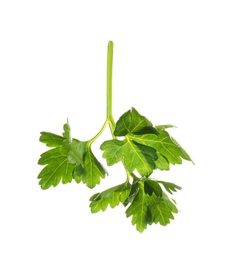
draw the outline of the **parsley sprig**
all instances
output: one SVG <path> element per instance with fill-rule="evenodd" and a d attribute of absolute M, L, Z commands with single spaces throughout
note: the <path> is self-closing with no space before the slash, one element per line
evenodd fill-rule
<path fill-rule="evenodd" d="M 51 186 L 55 187 L 61 182 L 64 184 L 71 183 L 73 179 L 77 183 L 83 183 L 89 188 L 93 188 L 100 183 L 101 179 L 107 177 L 107 170 L 92 152 L 92 145 L 103 132 L 108 125 L 111 133 L 111 139 L 103 142 L 100 147 L 103 152 L 103 157 L 109 167 L 119 162 L 123 165 L 126 176 L 126 181 L 99 193 L 94 194 L 90 199 L 90 207 L 92 213 L 106 210 L 109 205 L 112 209 L 120 204 L 126 207 L 126 217 L 132 217 L 132 223 L 140 233 L 142 232 L 150 225 L 159 223 L 164 226 L 170 223 L 170 220 L 174 219 L 174 214 L 178 213 L 175 200 L 168 196 L 182 188 L 174 183 L 156 180 L 151 177 L 155 170 L 169 170 L 171 164 L 181 164 L 183 160 L 192 161 L 189 155 L 167 131 L 173 125 L 166 125 L 154 126 L 146 117 L 142 115 L 133 107 L 125 113 L 115 122 L 112 112 L 112 75 L 113 53 L 113 41 L 108 42 L 107 65 L 107 108 L 106 119 L 99 132 L 89 140 L 83 141 L 71 137 L 71 132 L 69 122 L 64 124 L 62 136 L 47 132 L 41 132 L 40 141 L 51 149 L 41 154 L 38 164 L 44 167 L 38 175 L 39 183 L 42 189 L 49 189 Z"/>

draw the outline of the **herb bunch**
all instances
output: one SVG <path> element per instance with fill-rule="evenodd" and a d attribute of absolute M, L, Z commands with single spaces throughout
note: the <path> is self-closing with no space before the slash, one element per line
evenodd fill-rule
<path fill-rule="evenodd" d="M 116 122 L 113 118 L 112 111 L 112 74 L 113 52 L 113 41 L 108 41 L 107 68 L 107 114 L 106 119 L 100 131 L 92 138 L 86 141 L 82 141 L 71 137 L 71 132 L 69 122 L 64 124 L 62 136 L 47 132 L 41 132 L 40 141 L 51 149 L 41 154 L 38 164 L 44 167 L 38 175 L 39 183 L 42 189 L 49 189 L 51 186 L 56 187 L 61 181 L 63 184 L 70 183 L 73 179 L 77 183 L 83 183 L 89 188 L 93 188 L 100 183 L 101 179 L 107 177 L 107 170 L 93 153 L 92 149 L 92 145 L 103 132 L 108 125 L 111 133 L 111 140 L 107 140 L 102 143 L 100 147 L 103 152 L 103 157 L 106 161 L 107 165 L 111 166 L 117 163 L 122 163 L 126 177 L 126 181 L 99 193 L 94 194 L 90 199 L 90 207 L 92 213 L 106 210 L 109 205 L 112 209 L 120 204 L 126 207 L 126 217 L 132 217 L 132 223 L 140 233 L 142 232 L 150 225 L 159 223 L 164 226 L 170 223 L 174 216 L 178 211 L 175 200 L 169 196 L 182 188 L 174 183 L 157 180 L 151 177 L 154 170 L 169 170 L 171 165 L 182 164 L 182 159 L 193 162 L 189 155 L 167 131 L 172 125 L 164 125 L 154 126 L 146 117 L 142 115 L 133 107 L 122 115 Z"/>

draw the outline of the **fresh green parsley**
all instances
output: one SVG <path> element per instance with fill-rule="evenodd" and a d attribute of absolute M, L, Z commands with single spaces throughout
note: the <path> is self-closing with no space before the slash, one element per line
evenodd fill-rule
<path fill-rule="evenodd" d="M 159 223 L 164 226 L 170 223 L 174 218 L 174 214 L 178 213 L 175 200 L 168 196 L 182 188 L 174 183 L 156 180 L 151 177 L 154 171 L 159 170 L 170 170 L 170 165 L 181 164 L 183 160 L 192 161 L 189 155 L 169 133 L 167 130 L 174 126 L 170 125 L 165 125 L 155 126 L 146 117 L 142 115 L 133 107 L 122 115 L 116 122 L 113 118 L 112 111 L 112 74 L 113 52 L 113 42 L 108 42 L 107 67 L 107 114 L 106 119 L 100 131 L 88 141 L 82 141 L 71 137 L 71 131 L 69 122 L 64 124 L 62 136 L 47 132 L 41 132 L 40 141 L 51 149 L 41 154 L 38 164 L 44 167 L 38 175 L 39 183 L 42 189 L 49 189 L 51 186 L 56 187 L 61 181 L 63 184 L 70 183 L 74 180 L 77 183 L 84 183 L 87 187 L 91 189 L 100 184 L 101 179 L 107 176 L 107 170 L 92 152 L 92 145 L 95 141 L 103 132 L 108 125 L 111 133 L 111 139 L 103 142 L 100 147 L 103 152 L 103 157 L 106 161 L 108 167 L 120 162 L 124 168 L 124 172 L 126 176 L 126 181 L 99 193 L 94 194 L 90 199 L 90 207 L 92 213 L 106 210 L 109 205 L 112 209 L 120 204 L 126 207 L 126 217 L 131 217 L 133 224 L 139 232 L 142 232 L 150 225 Z"/>

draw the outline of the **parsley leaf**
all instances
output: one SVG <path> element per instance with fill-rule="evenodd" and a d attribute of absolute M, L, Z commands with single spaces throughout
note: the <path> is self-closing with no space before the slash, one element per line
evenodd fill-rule
<path fill-rule="evenodd" d="M 122 161 L 125 167 L 129 172 L 133 172 L 135 169 L 143 176 L 149 176 L 156 167 L 155 162 L 158 158 L 156 152 L 154 148 L 137 143 L 130 140 L 126 138 L 126 139 L 121 141 L 119 140 L 112 140 L 106 141 L 102 144 L 100 148 L 104 151 L 103 156 L 106 159 L 109 166 L 121 161 Z"/>
<path fill-rule="evenodd" d="M 144 191 L 144 182 L 140 181 L 139 182 L 139 187 L 138 192 L 135 197 L 131 204 L 126 211 L 126 216 L 128 217 L 132 216 L 132 225 L 135 225 L 136 223 L 136 228 L 139 232 L 143 232 L 146 228 L 148 223 L 149 225 L 152 221 L 152 215 L 149 206 L 150 200 L 150 196 L 146 193 Z"/>
<path fill-rule="evenodd" d="M 87 146 L 85 152 L 83 159 L 83 166 L 81 165 L 76 168 L 76 175 L 74 175 L 76 182 L 79 182 L 80 180 L 88 186 L 86 187 L 93 188 L 98 184 L 100 183 L 100 178 L 105 178 L 105 177 L 107 173 L 105 169 L 102 165 L 96 158 L 92 152 L 90 146 Z"/>
<path fill-rule="evenodd" d="M 182 158 L 186 160 L 192 161 L 190 157 L 187 153 L 164 129 L 174 127 L 171 125 L 162 125 L 154 128 L 149 120 L 145 117 L 139 114 L 135 108 L 132 109 L 124 113 L 117 122 L 114 132 L 114 135 L 119 136 L 123 136 L 125 140 L 119 140 L 115 139 L 103 142 L 100 148 L 104 151 L 103 156 L 107 161 L 108 167 L 122 161 L 126 169 L 130 172 L 137 170 L 141 176 L 150 176 L 154 169 L 169 170 L 169 164 L 182 164 Z"/>
<path fill-rule="evenodd" d="M 138 191 L 135 196 L 130 205 L 126 211 L 126 216 L 128 217 L 132 216 L 132 225 L 136 225 L 136 229 L 140 232 L 143 232 L 147 227 L 147 225 L 150 225 L 159 223 L 164 226 L 170 223 L 170 220 L 174 219 L 173 213 L 179 213 L 175 205 L 175 202 L 172 202 L 166 194 L 162 191 L 160 187 L 159 182 L 146 178 L 138 181 L 139 185 L 138 187 Z"/>
<path fill-rule="evenodd" d="M 119 202 L 124 203 L 130 192 L 131 186 L 129 182 L 124 182 L 126 183 L 121 184 L 106 190 L 100 193 L 97 193 L 93 195 L 90 199 L 91 203 L 90 202 L 91 212 L 94 213 L 95 213 L 101 210 L 104 211 L 107 209 L 107 208 L 109 204 L 112 209 L 121 203 Z"/>
<path fill-rule="evenodd" d="M 157 132 L 156 128 L 154 128 L 151 122 L 144 116 L 140 115 L 136 109 L 132 107 L 132 109 L 124 113 L 119 119 L 116 124 L 115 130 L 114 131 L 114 135 L 117 136 L 124 136 L 128 134 L 128 133 L 143 134 L 144 132 L 151 133 L 157 133 Z"/>
<path fill-rule="evenodd" d="M 41 179 L 39 183 L 40 184 L 42 189 L 47 189 L 52 186 L 54 186 L 54 187 L 58 185 L 61 179 L 62 179 L 62 183 L 64 184 L 68 183 L 72 181 L 72 173 L 74 169 L 74 165 L 69 163 L 68 158 L 68 151 L 64 146 L 60 146 L 46 152 L 42 154 L 38 162 L 39 165 L 46 165 L 41 171 L 39 175 L 38 174 L 38 179 Z"/>
<path fill-rule="evenodd" d="M 174 219 L 173 213 L 172 215 L 172 210 L 165 199 L 163 198 L 165 197 L 159 198 L 157 197 L 153 194 L 150 201 L 149 206 L 152 216 L 152 223 L 156 223 L 155 224 L 159 223 L 164 226 L 165 226 L 171 222 L 169 221 Z"/>
<path fill-rule="evenodd" d="M 64 128 L 63 137 L 47 132 L 41 132 L 40 141 L 44 143 L 49 147 L 54 147 L 54 148 L 42 154 L 38 162 L 39 165 L 45 166 L 38 175 L 38 179 L 41 179 L 39 183 L 42 189 L 47 189 L 53 186 L 57 186 L 62 179 L 62 184 L 70 183 L 74 178 L 77 183 L 81 182 L 85 183 L 89 188 L 95 187 L 95 185 L 100 183 L 100 178 L 104 178 L 106 174 L 106 171 L 103 167 L 98 161 L 93 154 L 90 147 L 89 142 L 83 142 L 76 139 L 72 139 L 70 132 L 70 127 L 67 122 L 63 127 Z"/>
<path fill-rule="evenodd" d="M 185 150 L 165 131 L 164 130 L 160 130 L 158 135 L 152 134 L 137 135 L 133 134 L 128 134 L 128 135 L 131 140 L 144 145 L 154 148 L 160 156 L 160 160 L 164 159 L 165 157 L 169 163 L 174 164 L 181 164 L 182 162 L 182 158 L 189 161 L 193 161 L 192 160 Z M 163 164 L 158 164 L 159 167 L 163 169 L 167 167 L 162 165 L 167 164 L 165 160 Z"/>

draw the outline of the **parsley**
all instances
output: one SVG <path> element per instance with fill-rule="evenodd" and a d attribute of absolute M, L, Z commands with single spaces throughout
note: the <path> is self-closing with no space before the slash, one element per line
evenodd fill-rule
<path fill-rule="evenodd" d="M 40 141 L 51 149 L 41 154 L 38 164 L 44 167 L 38 175 L 39 183 L 42 189 L 49 189 L 51 186 L 56 187 L 61 181 L 63 184 L 70 183 L 73 179 L 77 183 L 84 183 L 88 188 L 93 188 L 100 183 L 101 179 L 107 177 L 107 172 L 105 168 L 92 152 L 92 145 L 95 141 L 103 132 L 108 125 L 111 133 L 111 140 L 107 140 L 102 143 L 100 147 L 103 152 L 103 158 L 105 158 L 107 165 L 111 166 L 117 163 L 122 163 L 126 174 L 126 181 L 123 183 L 93 195 L 90 199 L 90 204 L 91 212 L 105 211 L 109 205 L 112 209 L 120 204 L 126 207 L 126 217 L 132 217 L 132 223 L 140 233 L 142 232 L 150 225 L 159 223 L 164 226 L 170 223 L 170 220 L 174 219 L 174 214 L 178 213 L 175 200 L 171 199 L 167 193 L 171 194 L 182 188 L 173 183 L 157 180 L 150 178 L 154 170 L 169 170 L 171 164 L 181 164 L 183 160 L 192 161 L 188 154 L 170 135 L 166 130 L 173 125 L 166 125 L 154 126 L 146 117 L 142 115 L 133 107 L 119 118 L 117 122 L 113 119 L 112 110 L 112 71 L 113 49 L 113 42 L 108 42 L 107 67 L 107 114 L 106 119 L 100 131 L 92 138 L 86 141 L 82 141 L 71 137 L 71 132 L 69 123 L 64 124 L 62 136 L 47 132 L 41 132 Z"/>

